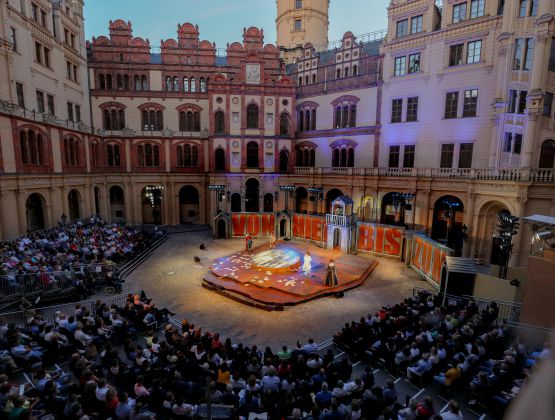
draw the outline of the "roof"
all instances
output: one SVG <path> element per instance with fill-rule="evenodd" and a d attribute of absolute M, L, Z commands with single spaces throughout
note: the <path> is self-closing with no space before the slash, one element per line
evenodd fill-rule
<path fill-rule="evenodd" d="M 460 257 L 446 256 L 445 259 L 446 263 L 447 271 L 451 273 L 458 273 L 475 274 L 477 273 L 474 261 L 472 258 L 464 258 Z"/>
<path fill-rule="evenodd" d="M 350 197 L 344 196 L 340 196 L 333 200 L 332 204 L 338 201 L 342 201 L 345 204 L 354 204 L 354 202 Z"/>
<path fill-rule="evenodd" d="M 526 223 L 527 223 L 533 224 L 539 227 L 541 227 L 550 226 L 555 227 L 555 217 L 542 215 L 532 215 L 534 216 L 523 217 L 522 220 Z"/>

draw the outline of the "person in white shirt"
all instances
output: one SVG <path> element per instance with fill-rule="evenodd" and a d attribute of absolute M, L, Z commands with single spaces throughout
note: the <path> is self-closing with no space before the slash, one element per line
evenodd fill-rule
<path fill-rule="evenodd" d="M 278 392 L 279 390 L 280 380 L 278 376 L 277 377 L 276 372 L 274 368 L 273 368 L 269 370 L 267 375 L 262 378 L 261 385 L 264 391 L 271 392 Z"/>
<path fill-rule="evenodd" d="M 450 400 L 448 404 L 448 410 L 440 414 L 441 418 L 444 420 L 463 420 L 463 416 L 459 409 L 459 406 L 457 402 L 453 400 Z"/>
<path fill-rule="evenodd" d="M 95 392 L 96 397 L 98 401 L 105 402 L 106 399 L 106 395 L 110 389 L 110 385 L 105 382 L 107 381 L 103 378 L 100 378 Z"/>
<path fill-rule="evenodd" d="M 308 341 L 308 342 L 303 348 L 303 352 L 306 352 L 304 353 L 309 354 L 316 353 L 318 349 L 318 345 L 316 344 L 312 338 L 311 337 Z"/>
<path fill-rule="evenodd" d="M 84 346 L 86 346 L 92 343 L 93 337 L 88 335 L 82 331 L 82 325 L 78 324 L 76 331 L 75 330 L 74 338 L 78 341 Z"/>

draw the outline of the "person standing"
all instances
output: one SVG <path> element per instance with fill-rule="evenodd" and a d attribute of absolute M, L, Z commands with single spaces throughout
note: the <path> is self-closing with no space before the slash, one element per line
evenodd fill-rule
<path fill-rule="evenodd" d="M 249 234 L 248 234 L 245 239 L 246 243 L 246 251 L 249 255 L 252 254 L 253 243 L 253 239 L 251 235 Z"/>
<path fill-rule="evenodd" d="M 305 252 L 304 259 L 302 269 L 303 274 L 307 277 L 310 277 L 310 272 L 312 267 L 311 264 L 312 260 L 309 252 L 307 251 Z"/>
<path fill-rule="evenodd" d="M 338 280 L 336 270 L 335 263 L 333 259 L 331 259 L 328 264 L 326 276 L 324 283 L 324 285 L 330 287 L 334 287 L 338 285 Z"/>
<path fill-rule="evenodd" d="M 272 231 L 270 235 L 270 249 L 272 249 L 276 247 L 277 239 L 275 234 L 276 233 Z"/>

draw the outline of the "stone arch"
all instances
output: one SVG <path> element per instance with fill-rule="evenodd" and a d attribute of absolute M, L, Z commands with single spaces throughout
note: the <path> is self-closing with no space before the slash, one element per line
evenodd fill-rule
<path fill-rule="evenodd" d="M 332 202 L 338 197 L 344 195 L 342 191 L 340 189 L 336 188 L 332 188 L 327 191 L 325 196 L 326 202 L 326 213 L 331 213 L 332 211 Z"/>
<path fill-rule="evenodd" d="M 431 234 L 432 239 L 440 242 L 455 250 L 455 256 L 461 256 L 463 243 L 463 235 L 462 231 L 464 210 L 464 205 L 461 199 L 454 195 L 444 195 L 437 198 L 434 203 Z"/>
<path fill-rule="evenodd" d="M 69 212 L 68 216 L 70 221 L 73 221 L 82 218 L 82 197 L 80 192 L 76 189 L 71 189 L 67 195 L 68 211 Z"/>
<path fill-rule="evenodd" d="M 118 185 L 114 185 L 109 188 L 109 194 L 110 214 L 112 222 L 125 223 L 125 196 L 124 189 Z"/>
<path fill-rule="evenodd" d="M 307 214 L 309 211 L 309 195 L 307 189 L 303 187 L 298 187 L 295 191 L 295 212 L 299 213 L 303 213 Z"/>
<path fill-rule="evenodd" d="M 142 223 L 147 224 L 162 225 L 162 209 L 163 187 L 159 185 L 147 185 L 141 189 Z"/>
<path fill-rule="evenodd" d="M 260 193 L 260 183 L 258 179 L 254 178 L 249 178 L 245 183 L 245 208 L 246 212 L 252 212 L 256 213 L 260 211 L 259 195 Z"/>
<path fill-rule="evenodd" d="M 193 223 L 198 222 L 200 211 L 200 198 L 199 193 L 197 188 L 191 185 L 187 185 L 182 187 L 179 191 L 179 206 L 180 222 L 181 224 L 188 223 Z"/>
<path fill-rule="evenodd" d="M 381 198 L 380 203 L 381 213 L 380 218 L 380 222 L 384 224 L 405 226 L 406 201 L 401 192 L 393 191 L 384 194 Z"/>
<path fill-rule="evenodd" d="M 475 250 L 484 262 L 493 264 L 497 262 L 499 250 L 499 241 L 497 238 L 497 233 L 495 227 L 497 223 L 497 215 L 503 212 L 511 214 L 515 214 L 511 210 L 511 206 L 502 199 L 496 198 L 492 199 L 491 198 L 483 200 L 480 204 L 475 207 L 479 209 L 478 214 L 478 225 L 473 227 L 473 239 L 475 242 Z"/>
<path fill-rule="evenodd" d="M 46 226 L 45 212 L 47 203 L 43 195 L 35 192 L 30 194 L 27 198 L 26 203 L 26 212 L 27 228 L 28 232 L 32 232 L 38 230 L 44 229 Z"/>

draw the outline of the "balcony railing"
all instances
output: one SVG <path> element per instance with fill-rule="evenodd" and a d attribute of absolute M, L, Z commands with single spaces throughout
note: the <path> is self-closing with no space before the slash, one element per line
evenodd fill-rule
<path fill-rule="evenodd" d="M 328 224 L 340 226 L 349 226 L 355 223 L 356 221 L 356 217 L 354 216 L 349 215 L 345 216 L 346 215 L 340 215 L 326 214 L 326 224 Z"/>
<path fill-rule="evenodd" d="M 486 180 L 524 182 L 551 183 L 555 182 L 555 169 L 508 168 L 488 168 L 482 169 L 460 168 L 357 168 L 332 167 L 294 167 L 294 175 L 323 175 L 356 176 L 397 177 L 409 177 L 451 179 Z"/>

